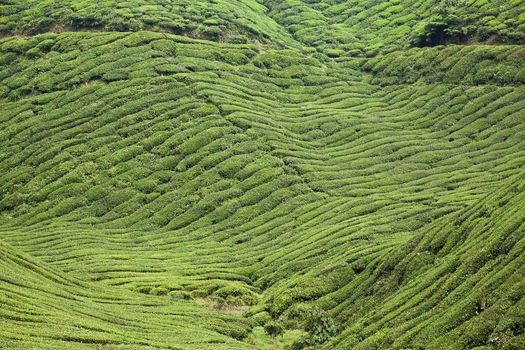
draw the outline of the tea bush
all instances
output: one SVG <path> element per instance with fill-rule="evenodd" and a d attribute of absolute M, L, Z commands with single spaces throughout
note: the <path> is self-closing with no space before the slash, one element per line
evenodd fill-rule
<path fill-rule="evenodd" d="M 12 1 L 0 8 L 0 161 L 0 289 L 0 343 L 9 348 L 72 348 L 84 347 L 252 349 L 250 329 L 267 324 L 287 329 L 281 338 L 263 337 L 277 347 L 306 335 L 296 346 L 325 349 L 519 347 L 523 337 L 523 197 L 524 126 L 523 47 L 519 43 L 522 1 L 470 1 L 465 10 L 469 35 L 456 46 L 446 37 L 438 47 L 410 48 L 410 37 L 420 24 L 435 20 L 435 1 L 403 1 L 177 1 Z M 477 34 L 484 23 L 495 30 Z"/>

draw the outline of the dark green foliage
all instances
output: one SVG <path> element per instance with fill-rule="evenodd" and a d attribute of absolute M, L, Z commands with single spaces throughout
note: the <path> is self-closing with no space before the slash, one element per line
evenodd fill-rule
<path fill-rule="evenodd" d="M 319 346 L 319 345 L 324 343 L 337 334 L 337 328 L 333 320 L 328 313 L 317 307 L 315 307 L 307 317 L 304 326 L 304 330 L 309 334 L 302 337 L 291 347 L 294 349 L 300 349 Z"/>
<path fill-rule="evenodd" d="M 510 4 L 504 4 L 500 1 L 494 1 L 494 8 L 484 9 L 480 10 L 470 3 L 465 0 L 441 0 L 437 6 L 433 9 L 432 14 L 427 20 L 420 22 L 412 35 L 411 41 L 413 45 L 421 47 L 426 46 L 433 46 L 450 43 L 465 43 L 471 41 L 509 43 L 525 43 L 525 32 L 521 23 L 519 28 L 508 28 L 517 24 L 514 21 L 508 20 L 503 23 L 498 20 L 497 16 L 515 5 L 517 6 L 517 11 L 523 11 L 523 7 L 520 1 L 515 1 Z M 523 12 L 521 12 L 520 18 L 523 17 Z"/>
<path fill-rule="evenodd" d="M 473 36 L 475 28 L 472 23 L 475 19 L 468 17 L 470 15 L 466 1 L 460 0 L 441 0 L 433 10 L 433 15 L 423 22 L 419 23 L 418 28 L 415 30 L 411 39 L 413 45 L 419 47 L 430 46 L 434 46 L 451 42 L 464 42 L 468 41 L 469 37 Z"/>
<path fill-rule="evenodd" d="M 213 293 L 219 300 L 217 301 L 221 304 L 226 305 L 247 306 L 254 305 L 258 302 L 258 298 L 256 294 L 252 291 L 244 287 L 234 285 L 222 287 Z"/>
<path fill-rule="evenodd" d="M 525 42 L 525 7 L 521 0 L 470 1 L 462 0 L 419 1 L 407 0 L 393 1 L 325 0 L 312 2 L 287 0 L 283 1 L 268 0 L 264 2 L 271 10 L 270 15 L 293 34 L 295 39 L 306 45 L 315 47 L 320 51 L 332 57 L 351 56 L 373 56 L 380 52 L 402 49 L 409 45 L 424 46 L 432 46 L 445 43 L 494 42 L 511 44 Z"/>
<path fill-rule="evenodd" d="M 377 57 L 364 62 L 363 68 L 374 75 L 374 83 L 384 84 L 413 83 L 417 82 L 434 83 L 457 83 L 473 85 L 486 84 L 511 85 L 525 84 L 523 69 L 525 65 L 525 51 L 522 47 L 504 46 L 468 46 L 451 45 L 432 48 L 404 50 Z"/>
<path fill-rule="evenodd" d="M 275 338 L 283 334 L 284 330 L 284 329 L 283 325 L 278 322 L 274 321 L 269 321 L 264 324 L 264 328 L 265 332 L 273 338 Z"/>

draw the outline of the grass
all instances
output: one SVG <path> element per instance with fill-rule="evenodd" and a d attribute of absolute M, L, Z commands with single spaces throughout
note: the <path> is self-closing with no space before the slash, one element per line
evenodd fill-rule
<path fill-rule="evenodd" d="M 525 55 L 523 45 L 454 45 L 409 49 L 408 29 L 432 14 L 428 2 L 418 2 L 417 12 L 403 2 L 262 2 L 169 4 L 161 1 L 100 4 L 93 16 L 97 24 L 69 27 L 68 21 L 91 12 L 88 2 L 68 2 L 68 6 L 13 1 L 3 6 L 4 38 L 0 40 L 0 284 L 0 348 L 189 349 L 300 349 L 309 344 L 324 349 L 520 349 L 525 341 L 523 253 L 525 135 L 523 62 Z M 324 310 L 334 329 L 326 339 L 303 330 L 316 309 Z M 182 30 L 169 30 L 149 18 L 162 15 L 190 24 Z M 499 15 L 512 18 L 508 28 L 519 26 L 520 1 L 516 1 Z M 268 321 L 285 327 L 285 335 L 273 338 L 263 332 Z M 227 36 L 199 35 L 199 25 L 220 26 Z M 113 27 L 118 16 L 130 18 L 137 28 Z M 470 3 L 487 11 L 503 4 Z M 51 23 L 35 23 L 51 10 Z M 249 17 L 257 33 L 240 24 Z M 389 18 L 372 27 L 375 16 Z M 353 39 L 346 46 L 337 37 Z M 364 47 L 357 55 L 354 45 Z"/>

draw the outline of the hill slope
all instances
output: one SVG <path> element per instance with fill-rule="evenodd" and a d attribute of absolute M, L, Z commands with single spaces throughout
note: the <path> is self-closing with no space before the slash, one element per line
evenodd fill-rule
<path fill-rule="evenodd" d="M 369 42 L 365 33 L 372 30 L 378 38 L 390 38 L 390 23 L 367 25 L 374 12 L 416 27 L 417 20 L 404 17 L 408 5 L 399 1 L 397 12 L 372 2 L 342 2 L 340 7 L 364 14 L 359 24 L 347 28 L 328 3 L 286 2 L 210 2 L 210 7 L 157 1 L 120 3 L 104 2 L 93 12 L 88 2 L 72 2 L 57 8 L 50 2 L 11 2 L 2 8 L 5 37 L 0 40 L 0 231 L 2 306 L 0 344 L 7 348 L 206 348 L 254 348 L 264 340 L 278 347 L 294 342 L 293 348 L 355 349 L 467 349 L 472 347 L 519 349 L 525 340 L 523 237 L 525 141 L 525 48 L 521 45 L 453 45 L 393 51 L 410 45 L 406 35 L 386 46 Z M 304 338 L 291 331 L 283 338 L 260 340 L 256 327 L 270 324 L 274 319 L 288 329 L 306 329 Z M 352 42 L 351 46 L 325 45 L 328 33 L 314 30 L 326 20 Z M 518 0 L 500 14 L 517 35 L 523 6 Z M 149 18 L 162 15 L 189 26 L 173 31 Z M 95 17 L 97 24 L 74 27 L 67 22 L 82 15 Z M 198 34 L 202 25 L 221 27 L 222 34 L 213 36 Z M 373 58 L 352 59 L 354 44 L 363 46 L 361 56 L 382 52 Z M 423 1 L 421 20 L 430 19 L 434 9 Z M 112 26 L 121 15 L 138 27 Z M 311 325 L 317 314 L 324 320 L 320 335 Z M 503 4 L 470 3 L 490 11 Z M 290 11 L 308 31 L 302 31 L 291 22 Z M 245 26 L 244 16 L 250 17 L 254 31 Z"/>
<path fill-rule="evenodd" d="M 70 277 L 18 251 L 14 248 L 2 242 L 0 248 L 2 256 L 1 262 L 2 272 L 1 286 L 0 345 L 5 348 L 77 349 L 81 347 L 99 347 L 177 349 L 251 349 L 247 344 L 233 341 L 231 336 L 241 336 L 249 326 L 235 317 L 203 310 L 187 302 L 142 296 L 122 288 L 85 283 Z"/>

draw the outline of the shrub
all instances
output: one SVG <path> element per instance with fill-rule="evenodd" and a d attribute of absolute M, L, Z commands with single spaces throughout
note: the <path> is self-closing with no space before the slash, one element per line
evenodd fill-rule
<path fill-rule="evenodd" d="M 176 290 L 173 291 L 169 292 L 168 295 L 169 296 L 174 299 L 177 299 L 188 300 L 192 299 L 191 295 L 192 294 L 186 291 Z"/>
<path fill-rule="evenodd" d="M 253 321 L 257 324 L 261 326 L 263 326 L 267 323 L 271 321 L 271 317 L 268 312 L 264 311 L 257 313 L 256 314 L 252 316 Z"/>
<path fill-rule="evenodd" d="M 151 45 L 153 49 L 165 52 L 171 56 L 175 56 L 177 51 L 176 47 L 177 45 L 175 41 L 171 40 L 164 39 L 160 39 L 152 42 Z"/>
<path fill-rule="evenodd" d="M 100 199 L 106 196 L 107 194 L 107 188 L 103 185 L 99 185 L 89 189 L 85 194 L 86 198 L 90 201 L 95 201 Z"/>
<path fill-rule="evenodd" d="M 108 31 L 115 31 L 126 32 L 131 31 L 135 32 L 143 29 L 143 25 L 140 21 L 133 19 L 126 19 L 115 17 L 107 21 L 105 28 Z"/>
<path fill-rule="evenodd" d="M 22 38 L 21 38 L 16 37 L 2 44 L 2 50 L 8 52 L 22 53 L 27 51 L 30 48 L 31 44 L 29 40 Z"/>
<path fill-rule="evenodd" d="M 410 38 L 409 39 L 412 46 L 420 47 L 429 46 L 434 46 L 439 44 L 444 41 L 446 36 L 445 31 L 447 28 L 447 23 L 438 19 L 436 19 L 429 21 L 420 23 L 414 30 Z"/>
<path fill-rule="evenodd" d="M 169 291 L 169 290 L 164 287 L 154 287 L 156 288 L 152 288 L 150 294 L 160 296 L 167 295 Z"/>
<path fill-rule="evenodd" d="M 473 40 L 480 41 L 505 42 L 511 43 L 520 42 L 524 39 L 514 31 L 509 31 L 507 24 L 501 22 L 484 9 L 474 8 L 475 4 L 471 4 L 464 0 L 441 0 L 439 4 L 435 7 L 432 14 L 428 19 L 417 26 L 410 37 L 410 41 L 413 46 L 432 46 L 449 43 L 459 43 Z"/>
<path fill-rule="evenodd" d="M 237 305 L 241 306 L 246 305 L 254 305 L 257 303 L 258 299 L 257 295 L 248 289 L 240 286 L 226 286 L 219 289 L 213 294 L 219 298 L 223 299 L 224 303 L 228 305 Z"/>
<path fill-rule="evenodd" d="M 122 80 L 126 80 L 128 77 L 128 73 L 122 70 L 112 70 L 114 71 L 109 71 L 103 74 L 101 79 L 107 82 Z"/>
<path fill-rule="evenodd" d="M 212 26 L 202 25 L 198 27 L 197 32 L 196 30 L 197 35 L 201 36 L 207 39 L 215 40 L 219 39 L 222 35 L 222 31 L 220 27 L 218 26 Z"/>
<path fill-rule="evenodd" d="M 101 26 L 102 22 L 101 18 L 99 18 L 93 15 L 88 15 L 84 16 L 75 14 L 70 16 L 69 20 L 72 27 L 79 29 L 88 28 L 93 28 Z"/>
<path fill-rule="evenodd" d="M 249 62 L 249 58 L 245 55 L 242 53 L 235 51 L 229 51 L 224 54 L 224 61 L 230 64 L 235 65 L 243 65 L 248 63 Z"/>
<path fill-rule="evenodd" d="M 340 49 L 328 49 L 324 51 L 327 56 L 329 57 L 336 58 L 344 55 L 345 53 L 345 51 Z"/>
<path fill-rule="evenodd" d="M 313 346 L 321 344 L 337 334 L 337 328 L 334 321 L 331 316 L 320 308 L 314 308 L 305 323 L 304 328 L 308 333 L 308 335 L 302 337 L 294 343 L 293 348 L 296 349 L 301 349 L 308 346 Z"/>
<path fill-rule="evenodd" d="M 41 56 L 43 54 L 41 50 L 36 47 L 29 49 L 26 53 L 27 57 L 32 58 L 37 58 Z"/>
<path fill-rule="evenodd" d="M 135 188 L 136 188 L 142 192 L 149 193 L 150 193 L 154 192 L 158 185 L 156 180 L 152 178 L 144 178 L 146 179 L 142 179 L 135 181 Z"/>
<path fill-rule="evenodd" d="M 265 332 L 273 338 L 275 338 L 280 335 L 284 334 L 284 328 L 281 324 L 276 321 L 271 321 L 267 322 L 264 326 L 264 328 Z"/>

